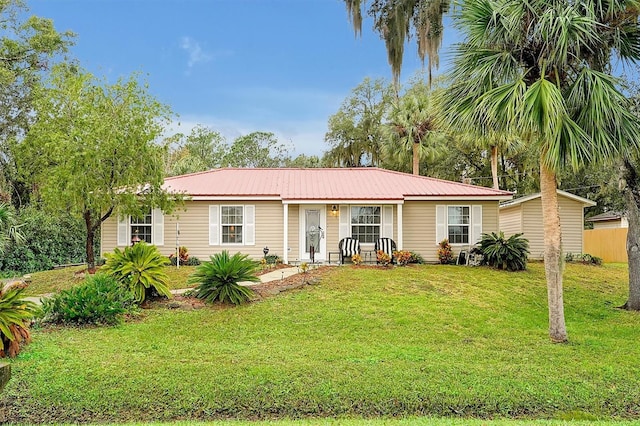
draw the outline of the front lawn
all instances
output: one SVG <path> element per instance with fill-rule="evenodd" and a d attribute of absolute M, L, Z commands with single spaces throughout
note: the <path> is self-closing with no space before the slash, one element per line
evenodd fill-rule
<path fill-rule="evenodd" d="M 31 282 L 23 294 L 30 296 L 35 296 L 58 292 L 62 290 L 67 289 L 82 282 L 85 275 L 86 265 L 32 273 L 31 276 Z M 170 289 L 179 289 L 189 287 L 186 283 L 188 276 L 194 271 L 195 267 L 191 266 L 181 266 L 177 268 L 174 266 L 167 266 L 164 269 L 169 278 L 169 285 Z"/>
<path fill-rule="evenodd" d="M 345 267 L 333 268 L 318 284 L 236 308 L 215 307 L 196 310 L 147 309 L 143 319 L 113 328 L 39 330 L 19 358 L 11 361 L 14 375 L 0 402 L 0 420 L 43 422 L 198 420 L 228 418 L 259 419 L 358 416 L 414 416 L 544 418 L 592 420 L 598 418 L 640 419 L 640 376 L 638 338 L 640 315 L 614 309 L 625 301 L 627 265 L 585 266 L 568 264 L 565 279 L 566 316 L 571 343 L 560 345 L 548 341 L 546 294 L 543 265 L 534 263 L 526 272 L 510 273 L 478 268 L 432 265 L 386 270 Z"/>

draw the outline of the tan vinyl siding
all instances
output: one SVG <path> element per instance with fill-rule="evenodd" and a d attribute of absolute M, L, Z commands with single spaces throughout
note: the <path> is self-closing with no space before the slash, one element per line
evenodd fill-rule
<path fill-rule="evenodd" d="M 300 245 L 299 241 L 300 239 L 299 222 L 299 214 L 300 210 L 298 205 L 289 205 L 288 220 L 289 225 L 288 234 L 289 246 L 290 250 L 288 252 L 289 262 L 299 261 L 299 254 Z"/>
<path fill-rule="evenodd" d="M 584 228 L 583 215 L 584 217 L 582 204 L 566 197 L 558 196 L 562 236 L 562 247 L 564 253 L 583 253 L 583 232 Z"/>
<path fill-rule="evenodd" d="M 514 234 L 523 232 L 522 229 L 522 210 L 520 204 L 515 206 L 502 208 L 499 211 L 499 230 L 504 232 L 505 236 L 509 237 Z"/>
<path fill-rule="evenodd" d="M 579 202 L 560 195 L 558 197 L 560 219 L 562 234 L 562 243 L 563 253 L 582 253 L 583 249 L 583 205 Z M 530 250 L 530 258 L 535 259 L 542 259 L 544 255 L 544 235 L 541 198 L 539 197 L 522 203 L 522 228 L 524 232 L 523 236 L 529 240 Z"/>
<path fill-rule="evenodd" d="M 112 216 L 103 222 L 101 226 L 100 241 L 100 255 L 104 257 L 104 253 L 108 253 L 112 251 L 117 245 L 117 217 Z"/>
<path fill-rule="evenodd" d="M 627 226 L 623 226 L 621 219 L 617 219 L 613 220 L 601 221 L 593 222 L 593 229 L 612 229 L 625 227 Z"/>
<path fill-rule="evenodd" d="M 529 241 L 530 258 L 535 259 L 542 259 L 544 255 L 544 236 L 542 212 L 541 198 L 540 197 L 521 203 L 522 213 L 522 223 L 523 237 Z"/>
<path fill-rule="evenodd" d="M 458 202 L 451 200 L 452 201 L 440 202 L 412 201 L 404 203 L 403 210 L 403 249 L 420 253 L 427 262 L 437 262 L 437 256 L 438 242 L 436 242 L 436 205 L 462 205 L 467 206 L 482 205 L 482 233 L 498 231 L 498 201 L 476 202 L 468 201 Z M 454 246 L 454 252 L 457 253 L 462 248 L 469 248 L 468 244 L 463 246 Z"/>
<path fill-rule="evenodd" d="M 334 215 L 331 211 L 331 205 L 328 204 L 326 214 L 326 243 L 327 259 L 328 261 L 329 252 L 338 252 L 339 236 L 339 221 L 340 219 L 339 212 Z M 337 255 L 332 255 L 332 262 L 335 262 L 338 257 Z M 339 205 L 338 208 L 339 211 Z"/>
<path fill-rule="evenodd" d="M 283 239 L 283 209 L 281 201 L 233 201 L 225 202 L 187 201 L 184 206 L 173 214 L 164 216 L 164 245 L 158 247 L 162 254 L 167 255 L 175 252 L 176 242 L 176 223 L 179 223 L 180 234 L 179 245 L 187 247 L 190 255 L 207 260 L 209 256 L 226 249 L 231 253 L 239 252 L 247 254 L 253 258 L 259 258 L 263 256 L 263 247 L 268 246 L 271 254 L 284 256 Z M 221 244 L 213 246 L 209 246 L 209 205 L 255 205 L 255 245 L 231 245 Z M 102 252 L 110 252 L 116 247 L 117 227 L 117 219 L 111 218 L 103 223 L 102 232 Z"/>

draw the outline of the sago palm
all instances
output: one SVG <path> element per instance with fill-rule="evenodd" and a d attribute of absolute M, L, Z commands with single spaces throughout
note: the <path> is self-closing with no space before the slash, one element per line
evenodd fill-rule
<path fill-rule="evenodd" d="M 446 97 L 451 118 L 460 128 L 482 125 L 494 131 L 509 133 L 517 132 L 530 148 L 537 151 L 540 162 L 540 184 L 542 197 L 545 249 L 544 259 L 549 301 L 549 333 L 553 341 L 562 342 L 567 340 L 563 306 L 561 233 L 558 209 L 556 173 L 567 165 L 576 168 L 585 162 L 607 158 L 620 152 L 625 141 L 640 141 L 637 121 L 628 110 L 624 96 L 616 89 L 617 80 L 606 73 L 611 55 L 615 53 L 624 60 L 635 62 L 640 58 L 640 29 L 638 25 L 639 1 L 622 0 L 570 2 L 558 0 L 470 0 L 461 2 L 455 21 L 466 39 L 455 47 L 451 86 Z"/>
<path fill-rule="evenodd" d="M 161 254 L 155 246 L 140 242 L 131 247 L 127 247 L 122 251 L 117 248 L 111 253 L 106 254 L 106 262 L 101 271 L 113 277 L 132 292 L 138 302 L 142 303 L 149 294 L 155 290 L 160 296 L 172 297 L 168 284 L 168 277 L 164 271 L 164 267 L 170 264 L 169 259 Z"/>
<path fill-rule="evenodd" d="M 21 294 L 27 286 L 23 283 L 18 282 L 11 284 L 5 284 L 0 291 L 0 338 L 2 342 L 2 347 L 0 347 L 0 357 L 14 357 L 19 353 L 21 343 L 28 343 L 30 340 L 30 334 L 28 328 L 28 323 L 38 311 L 38 307 L 34 303 L 24 299 Z"/>
<path fill-rule="evenodd" d="M 212 303 L 218 300 L 223 303 L 227 302 L 236 305 L 247 302 L 254 293 L 251 289 L 239 283 L 244 282 L 256 282 L 260 280 L 256 275 L 259 267 L 259 263 L 250 259 L 247 255 L 237 253 L 232 256 L 225 250 L 210 257 L 210 261 L 203 262 L 188 279 L 189 284 L 198 284 L 196 288 L 196 297 Z"/>

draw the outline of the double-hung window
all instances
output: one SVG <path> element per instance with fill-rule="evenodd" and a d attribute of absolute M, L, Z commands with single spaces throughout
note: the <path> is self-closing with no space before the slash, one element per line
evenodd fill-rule
<path fill-rule="evenodd" d="M 381 235 L 381 206 L 351 206 L 351 237 L 357 239 L 362 243 L 374 243 Z"/>
<path fill-rule="evenodd" d="M 449 243 L 454 244 L 469 244 L 470 230 L 470 206 L 447 206 L 447 232 Z"/>
<path fill-rule="evenodd" d="M 141 240 L 139 241 L 144 241 L 150 244 L 152 243 L 152 213 L 149 209 L 145 214 L 138 218 L 131 216 L 130 219 L 130 234 L 132 237 L 136 236 Z"/>
<path fill-rule="evenodd" d="M 482 235 L 483 213 L 483 207 L 480 203 L 470 205 L 436 205 L 436 244 L 440 243 L 443 239 L 448 239 L 449 243 L 456 245 L 472 245 L 478 243 Z"/>
<path fill-rule="evenodd" d="M 242 244 L 243 240 L 244 206 L 221 206 L 221 219 L 222 241 L 223 244 Z"/>

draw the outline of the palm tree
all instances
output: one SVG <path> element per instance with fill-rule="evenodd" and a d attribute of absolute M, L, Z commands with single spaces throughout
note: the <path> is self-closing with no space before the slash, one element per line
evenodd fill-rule
<path fill-rule="evenodd" d="M 386 157 L 404 158 L 408 152 L 412 151 L 412 167 L 414 176 L 420 174 L 419 168 L 420 158 L 435 158 L 440 151 L 439 142 L 445 138 L 444 133 L 440 132 L 437 116 L 428 95 L 414 91 L 410 91 L 399 99 L 392 107 L 386 127 L 389 138 L 384 147 Z"/>
<path fill-rule="evenodd" d="M 545 246 L 544 258 L 548 292 L 550 337 L 555 343 L 568 340 L 563 309 L 561 232 L 558 210 L 556 173 L 567 165 L 576 168 L 590 160 L 609 158 L 621 150 L 623 141 L 638 141 L 640 136 L 638 122 L 628 110 L 624 96 L 616 89 L 617 80 L 604 72 L 613 52 L 628 62 L 640 59 L 640 29 L 638 22 L 640 2 L 636 0 L 611 0 L 572 2 L 561 0 L 470 0 L 462 2 L 456 20 L 466 39 L 455 48 L 453 79 L 447 98 L 452 118 L 461 128 L 481 122 L 488 128 L 498 132 L 518 132 L 528 146 L 537 150 L 540 164 L 540 184 L 542 197 Z"/>
<path fill-rule="evenodd" d="M 398 84 L 404 51 L 404 43 L 412 37 L 416 38 L 418 46 L 418 55 L 424 64 L 425 57 L 428 58 L 428 68 L 429 84 L 431 84 L 433 67 L 438 68 L 439 62 L 438 52 L 442 43 L 443 31 L 443 15 L 448 12 L 452 0 L 377 0 L 372 2 L 367 13 L 374 17 L 374 28 L 383 37 L 387 49 L 388 61 L 391 66 L 394 82 Z M 353 26 L 356 36 L 360 35 L 362 28 L 363 16 L 366 0 L 344 0 L 349 18 Z"/>
<path fill-rule="evenodd" d="M 0 203 L 0 254 L 3 254 L 10 242 L 21 243 L 24 241 L 24 237 L 20 231 L 17 217 L 12 207 L 4 203 Z"/>

